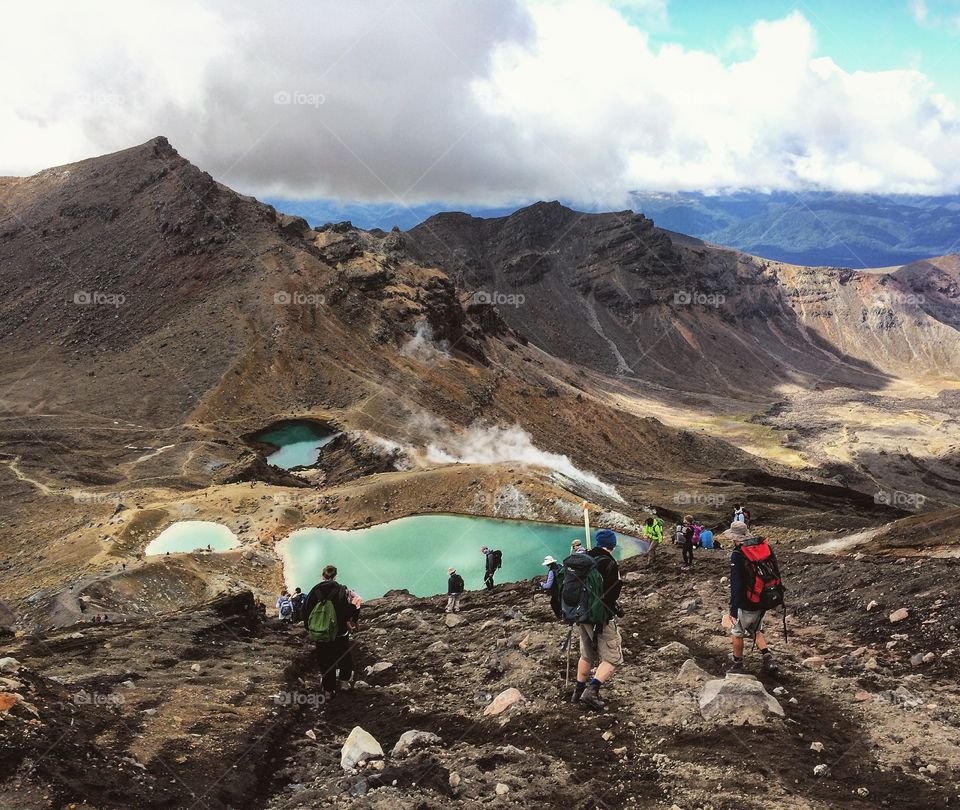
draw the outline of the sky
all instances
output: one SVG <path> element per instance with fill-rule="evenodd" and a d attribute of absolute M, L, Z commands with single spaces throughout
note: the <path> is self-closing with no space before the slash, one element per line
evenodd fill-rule
<path fill-rule="evenodd" d="M 0 175 L 18 175 L 125 148 L 162 134 L 188 159 L 243 193 L 316 211 L 445 208 L 497 212 L 537 199 L 559 199 L 590 209 L 628 207 L 631 191 L 800 190 L 935 194 L 960 191 L 960 0 L 805 0 L 378 0 L 287 3 L 93 0 L 83 3 L 0 1 Z"/>

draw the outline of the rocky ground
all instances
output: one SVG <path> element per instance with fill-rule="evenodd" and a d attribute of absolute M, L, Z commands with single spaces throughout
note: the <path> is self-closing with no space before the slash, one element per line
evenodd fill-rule
<path fill-rule="evenodd" d="M 250 593 L 231 593 L 195 609 L 118 624 L 80 626 L 54 634 L 8 638 L 1 649 L 18 663 L 4 661 L 0 744 L 9 767 L 0 784 L 0 806 L 39 808 L 175 807 L 241 808 L 515 806 L 712 808 L 951 807 L 960 799 L 960 698 L 957 692 L 960 590 L 949 560 L 833 557 L 782 551 L 790 593 L 789 644 L 771 619 L 768 633 L 782 672 L 761 682 L 784 716 L 751 714 L 753 725 L 730 724 L 748 698 L 705 720 L 699 704 L 707 679 L 722 677 L 729 643 L 718 625 L 726 599 L 726 554 L 701 552 L 693 574 L 680 573 L 671 547 L 651 568 L 638 558 L 624 564 L 623 633 L 628 663 L 604 691 L 609 705 L 604 713 L 586 713 L 566 703 L 565 658 L 559 647 L 567 632 L 527 583 L 499 586 L 493 594 L 470 592 L 460 615 L 446 622 L 440 599 L 417 599 L 399 591 L 365 605 L 355 643 L 358 673 L 354 687 L 324 705 L 303 631 L 255 621 Z M 357 726 L 373 737 L 384 753 L 357 751 L 362 764 L 342 768 L 344 744 Z M 517 689 L 521 699 L 498 714 L 489 709 L 512 696 Z M 409 731 L 422 731 L 409 746 L 394 746 Z M 747 669 L 759 669 L 755 653 Z"/>

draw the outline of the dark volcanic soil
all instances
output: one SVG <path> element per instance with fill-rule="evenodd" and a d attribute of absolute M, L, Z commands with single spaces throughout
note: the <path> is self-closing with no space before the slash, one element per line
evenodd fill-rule
<path fill-rule="evenodd" d="M 392 807 L 500 806 L 788 808 L 929 808 L 954 806 L 960 775 L 960 702 L 956 696 L 959 588 L 950 561 L 855 560 L 782 552 L 790 593 L 790 643 L 785 645 L 774 620 L 767 630 L 783 671 L 764 681 L 769 691 L 779 686 L 786 717 L 755 728 L 718 725 L 702 720 L 695 701 L 701 687 L 677 681 L 679 666 L 689 657 L 715 676 L 725 667 L 728 642 L 718 624 L 725 600 L 726 553 L 700 553 L 694 574 L 680 573 L 670 547 L 652 569 L 636 558 L 624 564 L 626 617 L 622 626 L 628 663 L 605 690 L 609 708 L 601 714 L 584 713 L 566 703 L 562 626 L 552 621 L 546 602 L 523 583 L 467 594 L 460 627 L 446 628 L 439 599 L 416 599 L 400 593 L 367 603 L 355 642 L 359 683 L 327 705 L 318 705 L 318 678 L 301 630 L 255 623 L 244 594 L 225 597 L 200 609 L 133 624 L 81 627 L 82 636 L 23 637 L 5 646 L 22 664 L 16 691 L 37 708 L 38 719 L 20 705 L 0 726 L 8 773 L 0 784 L 0 804 L 21 807 L 207 807 L 211 808 Z M 388 754 L 383 768 L 344 772 L 339 763 L 340 748 L 354 725 L 372 733 Z M 399 736 L 411 728 L 436 733 L 442 743 L 401 756 L 389 755 Z M 509 687 L 519 688 L 526 700 L 497 718 L 483 717 L 490 698 Z M 905 622 L 891 625 L 887 614 L 901 606 L 911 613 Z M 913 652 L 934 652 L 934 663 L 911 666 Z M 378 674 L 364 675 L 365 668 L 383 660 L 392 665 Z M 689 650 L 658 650 L 672 640 Z M 827 776 L 814 776 L 818 764 L 830 767 Z M 882 606 L 867 612 L 864 605 L 875 598 Z M 692 613 L 682 604 L 696 598 Z"/>

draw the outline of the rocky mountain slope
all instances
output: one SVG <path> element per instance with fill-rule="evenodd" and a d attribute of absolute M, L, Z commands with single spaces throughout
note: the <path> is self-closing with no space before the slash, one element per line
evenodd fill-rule
<path fill-rule="evenodd" d="M 671 554 L 651 569 L 637 560 L 626 563 L 623 632 L 628 661 L 605 690 L 609 708 L 600 714 L 585 713 L 566 702 L 564 629 L 526 584 L 500 586 L 492 593 L 470 592 L 460 616 L 444 618 L 439 602 L 395 593 L 367 604 L 355 642 L 358 673 L 353 689 L 324 704 L 303 631 L 255 621 L 249 592 L 229 594 L 197 608 L 120 624 L 80 625 L 68 632 L 23 637 L 3 647 L 16 661 L 4 663 L 3 694 L 18 696 L 0 726 L 8 770 L 0 780 L 0 802 L 21 808 L 202 806 L 210 808 L 391 807 L 613 807 L 813 808 L 952 807 L 960 784 L 960 705 L 955 687 L 958 635 L 953 619 L 960 596 L 946 561 L 828 558 L 782 552 L 791 593 L 790 641 L 786 645 L 772 621 L 768 636 L 781 664 L 781 673 L 761 682 L 784 715 L 769 714 L 758 699 L 742 695 L 716 713 L 699 708 L 708 680 L 722 678 L 729 644 L 718 624 L 726 599 L 724 554 L 702 553 L 693 576 L 679 573 Z M 371 734 L 384 753 L 355 754 L 362 763 L 343 768 L 341 751 L 356 726 Z M 888 617 L 903 608 L 908 618 L 894 622 Z"/>

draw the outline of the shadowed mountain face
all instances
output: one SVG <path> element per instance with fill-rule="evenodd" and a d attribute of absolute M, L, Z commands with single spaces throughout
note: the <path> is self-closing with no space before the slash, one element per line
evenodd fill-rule
<path fill-rule="evenodd" d="M 778 264 L 681 237 L 672 238 L 642 216 L 630 213 L 580 214 L 553 203 L 541 203 L 504 218 L 479 220 L 463 214 L 440 214 L 408 232 L 407 238 L 419 260 L 437 264 L 464 286 L 496 301 L 505 320 L 544 350 L 607 373 L 635 378 L 671 389 L 768 397 L 790 388 L 846 386 L 862 390 L 883 388 L 894 378 L 960 377 L 960 335 L 956 327 L 959 297 L 955 259 L 938 260 L 886 275 Z"/>

